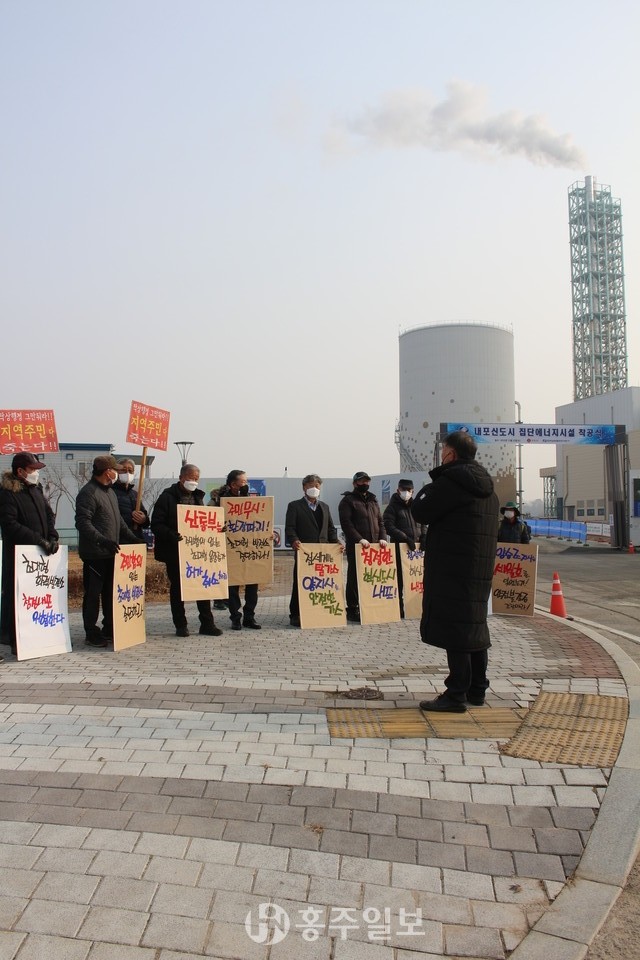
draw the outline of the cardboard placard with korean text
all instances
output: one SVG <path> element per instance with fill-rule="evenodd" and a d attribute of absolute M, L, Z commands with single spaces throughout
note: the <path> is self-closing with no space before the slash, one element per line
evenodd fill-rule
<path fill-rule="evenodd" d="M 420 619 L 422 615 L 422 606 L 424 586 L 424 551 L 418 549 L 410 550 L 407 543 L 399 543 L 402 574 L 402 588 L 405 619 Z"/>
<path fill-rule="evenodd" d="M 143 404 L 136 401 L 132 401 L 126 441 L 130 443 L 159 450 L 167 450 L 170 416 L 171 412 Z"/>
<path fill-rule="evenodd" d="M 40 547 L 32 545 L 15 545 L 15 596 L 17 655 L 18 660 L 25 660 L 39 657 L 71 652 L 68 616 L 68 548 L 61 545 L 55 554 L 47 556 Z"/>
<path fill-rule="evenodd" d="M 303 543 L 296 552 L 296 568 L 301 628 L 346 626 L 346 613 L 344 599 L 344 586 L 343 555 L 339 544 L 317 543 Z"/>
<path fill-rule="evenodd" d="M 397 570 L 394 543 L 383 547 L 378 544 L 372 544 L 368 547 L 356 545 L 355 552 L 361 624 L 370 624 L 394 622 L 400 620 L 400 614 L 397 579 Z"/>
<path fill-rule="evenodd" d="M 123 544 L 114 559 L 113 610 L 114 651 L 122 650 L 146 642 L 145 619 L 146 544 Z"/>
<path fill-rule="evenodd" d="M 226 519 L 227 559 L 230 585 L 260 584 L 265 585 L 273 582 L 273 563 L 274 501 L 272 496 L 259 497 L 222 497 L 221 502 Z"/>
<path fill-rule="evenodd" d="M 177 504 L 178 532 L 183 536 L 178 545 L 182 600 L 187 601 L 226 599 L 228 594 L 227 549 L 224 531 L 224 511 L 221 507 Z"/>
<path fill-rule="evenodd" d="M 498 542 L 497 546 L 492 585 L 492 614 L 527 616 L 534 616 L 534 609 L 537 572 L 537 563 L 538 545 L 505 543 Z"/>
<path fill-rule="evenodd" d="M 5 410 L 0 410 L 0 454 L 14 454 L 20 452 L 46 453 L 58 451 L 59 447 L 53 410 Z"/>

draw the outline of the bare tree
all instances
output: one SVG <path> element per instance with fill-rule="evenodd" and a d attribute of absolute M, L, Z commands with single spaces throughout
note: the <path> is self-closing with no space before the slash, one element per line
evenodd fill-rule
<path fill-rule="evenodd" d="M 77 496 L 80 490 L 87 482 L 87 475 L 78 469 L 78 464 L 62 466 L 52 462 L 47 464 L 46 479 L 43 484 L 44 493 L 54 514 L 54 519 L 57 518 L 59 504 L 61 499 L 66 499 L 71 505 L 74 510 Z"/>

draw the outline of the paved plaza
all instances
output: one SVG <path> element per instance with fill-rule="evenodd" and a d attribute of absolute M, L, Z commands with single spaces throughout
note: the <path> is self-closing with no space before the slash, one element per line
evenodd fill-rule
<path fill-rule="evenodd" d="M 484 711 L 529 707 L 542 690 L 630 699 L 630 718 L 616 767 L 547 763 L 502 754 L 499 740 L 444 738 L 332 738 L 326 709 L 415 707 L 420 699 L 443 690 L 444 654 L 419 643 L 417 622 L 301 632 L 288 626 L 288 596 L 260 599 L 261 631 L 230 632 L 225 614 L 218 615 L 223 637 L 175 638 L 167 604 L 147 607 L 147 644 L 119 653 L 85 648 L 79 614 L 72 614 L 73 653 L 19 663 L 9 658 L 0 668 L 0 960 L 192 960 L 198 956 L 235 960 L 431 960 L 442 957 L 472 960 L 579 960 L 622 886 L 637 845 L 637 669 L 618 649 L 593 633 L 539 613 L 532 619 L 492 617 L 491 686 Z M 384 697 L 370 702 L 345 695 L 361 688 Z"/>

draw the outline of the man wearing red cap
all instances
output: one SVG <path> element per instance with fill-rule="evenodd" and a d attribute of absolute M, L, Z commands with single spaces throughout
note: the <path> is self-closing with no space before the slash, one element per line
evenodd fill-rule
<path fill-rule="evenodd" d="M 2 532 L 2 591 L 1 614 L 1 641 L 3 645 L 10 645 L 12 653 L 16 654 L 15 597 L 15 545 L 39 545 L 48 555 L 58 551 L 59 536 L 55 528 L 54 515 L 44 495 L 39 479 L 39 471 L 46 466 L 31 453 L 21 452 L 14 456 L 11 470 L 4 473 L 0 482 L 0 528 Z"/>

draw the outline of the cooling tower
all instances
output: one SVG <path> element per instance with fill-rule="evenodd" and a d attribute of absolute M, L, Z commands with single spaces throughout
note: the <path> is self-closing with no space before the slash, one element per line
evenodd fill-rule
<path fill-rule="evenodd" d="M 399 338 L 400 412 L 396 430 L 396 443 L 399 451 L 401 471 L 425 471 L 434 467 L 434 452 L 441 422 L 514 423 L 514 344 L 511 330 L 493 325 L 466 322 L 423 326 L 403 332 Z M 477 458 L 489 471 L 496 482 L 496 491 L 502 503 L 515 499 L 515 446 L 508 444 L 487 444 L 480 447 Z"/>

